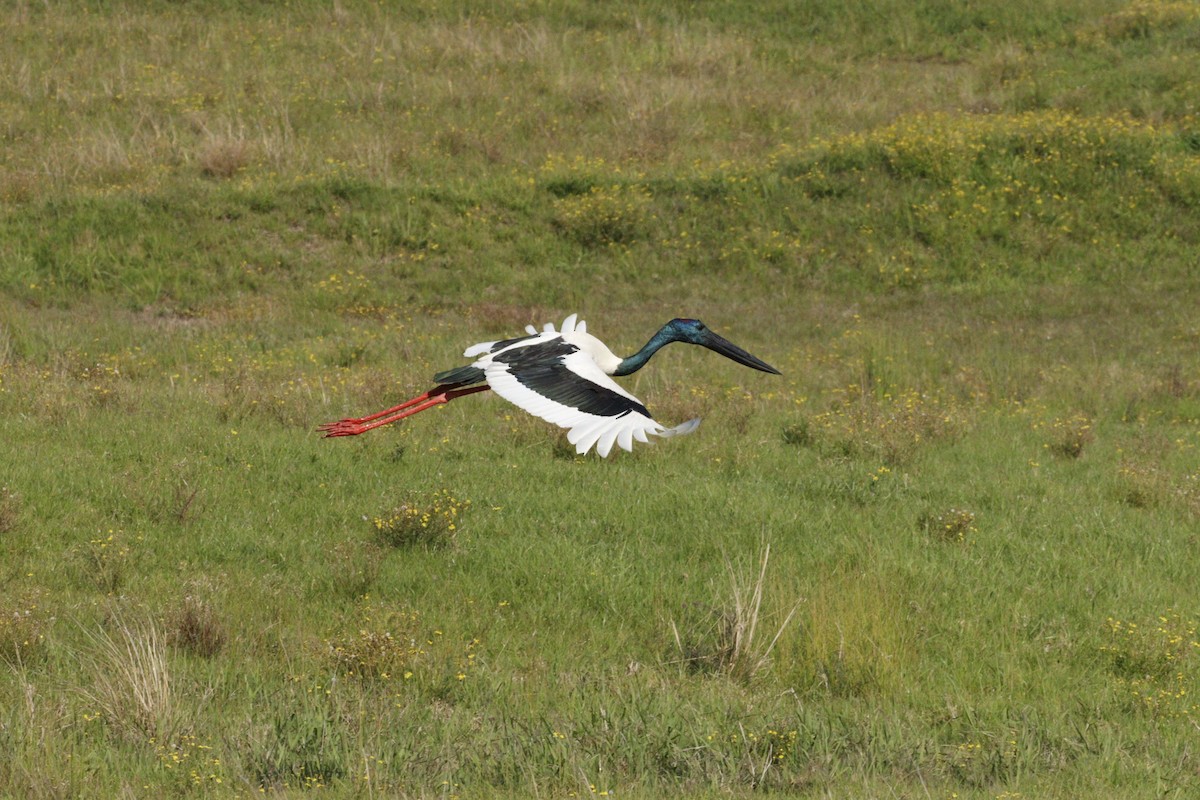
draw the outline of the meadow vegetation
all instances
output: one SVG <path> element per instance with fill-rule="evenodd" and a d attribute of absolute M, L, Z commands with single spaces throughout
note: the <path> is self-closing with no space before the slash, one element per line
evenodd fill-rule
<path fill-rule="evenodd" d="M 1200 792 L 1200 602 L 1200 107 L 1200 10 L 1171 0 L 984 0 L 980 2 L 521 2 L 293 3 L 18 1 L 0 9 L 0 650 L 0 795 L 19 797 L 730 797 L 767 790 L 802 797 L 1073 798 L 1191 797 Z M 560 431 L 484 394 L 358 438 L 322 441 L 315 426 L 415 395 L 471 345 L 577 312 L 618 352 L 633 352 L 667 318 L 694 315 L 780 369 L 782 378 L 746 370 L 697 348 L 669 348 L 626 382 L 666 424 L 704 417 L 696 434 L 605 459 L 576 456 Z"/>

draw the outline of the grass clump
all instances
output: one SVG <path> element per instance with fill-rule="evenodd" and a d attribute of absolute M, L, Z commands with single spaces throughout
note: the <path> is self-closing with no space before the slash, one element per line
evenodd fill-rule
<path fill-rule="evenodd" d="M 219 179 L 231 178 L 246 169 L 252 159 L 252 150 L 250 144 L 242 137 L 216 136 L 209 139 L 203 146 L 198 155 L 198 162 L 201 173 L 207 177 Z"/>
<path fill-rule="evenodd" d="M 359 630 L 356 634 L 328 641 L 328 653 L 331 664 L 338 671 L 348 675 L 365 679 L 388 679 L 409 665 L 412 657 L 421 652 L 415 646 L 394 637 L 390 631 L 379 631 Z"/>
<path fill-rule="evenodd" d="M 270 790 L 320 790 L 347 774 L 346 738 L 336 720 L 331 718 L 330 710 L 312 702 L 310 695 L 290 697 L 292 703 L 280 708 L 268 727 L 257 735 L 240 755 L 246 769 L 263 794 Z"/>
<path fill-rule="evenodd" d="M 944 745 L 939 754 L 938 765 L 939 771 L 958 785 L 980 789 L 1010 781 L 1022 768 L 1022 760 L 1026 755 L 1017 740 L 1003 736 L 980 736 L 967 741 Z M 999 800 L 1019 796 L 1008 793 L 1001 793 L 994 796 Z"/>
<path fill-rule="evenodd" d="M 839 573 L 827 576 L 819 581 L 807 595 L 804 610 L 792 635 L 784 637 L 780 644 L 779 661 L 784 680 L 800 693 L 841 697 L 886 696 L 901 683 L 903 671 L 912 655 L 903 605 L 890 581 L 879 575 Z"/>
<path fill-rule="evenodd" d="M 1131 506 L 1144 509 L 1163 508 L 1173 508 L 1192 516 L 1200 515 L 1200 471 L 1178 477 L 1161 465 L 1141 460 L 1129 459 L 1120 464 L 1118 471 L 1120 497 Z"/>
<path fill-rule="evenodd" d="M 1056 456 L 1072 459 L 1080 458 L 1089 443 L 1093 441 L 1094 435 L 1093 419 L 1084 414 L 1075 414 L 1067 417 L 1057 417 L 1041 426 L 1046 438 L 1044 447 Z"/>
<path fill-rule="evenodd" d="M 151 738 L 148 743 L 152 745 L 156 763 L 174 785 L 177 791 L 184 792 L 206 786 L 216 789 L 229 781 L 229 776 L 222 759 L 215 754 L 213 746 L 202 741 L 199 736 L 191 733 L 183 733 L 167 741 Z"/>
<path fill-rule="evenodd" d="M 877 393 L 864 390 L 856 384 L 839 391 L 840 400 L 830 410 L 813 415 L 800 423 L 795 423 L 784 430 L 785 442 L 796 444 L 816 442 L 829 451 L 847 456 L 876 458 L 891 466 L 907 463 L 927 444 L 957 435 L 965 426 L 966 417 L 953 402 L 936 395 L 913 390 Z"/>
<path fill-rule="evenodd" d="M 1107 656 L 1112 673 L 1124 684 L 1135 707 L 1156 717 L 1184 717 L 1195 719 L 1200 713 L 1200 705 L 1194 696 L 1198 686 L 1196 664 L 1200 651 L 1197 620 L 1173 609 L 1145 623 L 1109 618 L 1105 623 L 1104 642 L 1099 649 Z"/>
<path fill-rule="evenodd" d="M 0 603 L 0 661 L 15 669 L 28 666 L 44 654 L 48 631 L 55 618 L 38 605 L 37 596 Z"/>
<path fill-rule="evenodd" d="M 16 530 L 18 524 L 20 511 L 20 497 L 7 486 L 0 486 L 0 535 Z"/>
<path fill-rule="evenodd" d="M 1151 508 L 1169 502 L 1172 494 L 1171 478 L 1157 465 L 1141 461 L 1126 461 L 1119 466 L 1118 473 L 1121 483 L 1120 488 L 1121 498 L 1132 507 L 1139 508 Z"/>
<path fill-rule="evenodd" d="M 135 621 L 114 614 L 103 628 L 83 630 L 89 646 L 78 654 L 81 664 L 91 680 L 78 689 L 89 704 L 103 719 L 108 728 L 127 740 L 143 742 L 148 739 L 167 740 L 178 730 L 182 720 L 169 662 L 166 637 L 153 621 Z"/>
<path fill-rule="evenodd" d="M 427 547 L 447 547 L 453 545 L 458 534 L 461 516 L 470 506 L 470 500 L 461 500 L 445 489 L 439 489 L 427 495 L 412 494 L 407 501 L 386 514 L 374 518 L 372 522 L 378 538 L 383 544 L 393 547 L 420 545 Z"/>
<path fill-rule="evenodd" d="M 919 527 L 932 537 L 940 540 L 957 543 L 965 543 L 969 534 L 973 535 L 978 532 L 975 523 L 976 515 L 972 512 L 964 509 L 951 508 L 939 513 L 922 515 L 919 522 Z"/>
<path fill-rule="evenodd" d="M 415 660 L 425 653 L 419 635 L 420 615 L 414 610 L 399 611 L 382 609 L 368 605 L 365 599 L 360 605 L 357 630 L 352 633 L 333 637 L 326 641 L 325 655 L 330 666 L 339 673 L 365 680 L 387 680 L 410 677 Z"/>
<path fill-rule="evenodd" d="M 770 544 L 763 546 L 757 577 L 740 573 L 726 556 L 725 569 L 728 580 L 727 596 L 722 606 L 707 615 L 707 619 L 691 626 L 683 635 L 672 619 L 671 626 L 676 648 L 682 662 L 689 670 L 718 672 L 740 681 L 750 681 L 769 665 L 771 653 L 796 613 L 799 602 L 789 610 L 769 641 L 764 641 L 759 625 L 765 623 L 763 603 L 770 549 Z"/>
<path fill-rule="evenodd" d="M 1095 37 L 1109 40 L 1138 39 L 1148 39 L 1161 32 L 1181 27 L 1187 24 L 1200 22 L 1200 8 L 1195 3 L 1182 0 L 1136 0 L 1127 6 L 1103 17 L 1096 26 Z"/>
<path fill-rule="evenodd" d="M 566 196 L 555 200 L 554 224 L 562 233 L 584 247 L 597 247 L 620 244 L 631 244 L 644 233 L 648 216 L 651 212 L 651 195 L 645 187 L 635 184 L 615 184 L 603 186 L 593 186 L 581 194 Z"/>
<path fill-rule="evenodd" d="M 125 586 L 133 554 L 133 550 L 123 530 L 109 529 L 106 533 L 90 539 L 87 543 L 74 548 L 74 567 L 78 581 L 81 585 L 93 587 L 107 594 L 116 594 Z"/>
<path fill-rule="evenodd" d="M 781 436 L 782 440 L 785 444 L 804 447 L 812 445 L 814 441 L 813 427 L 811 422 L 806 416 L 798 421 L 787 425 L 782 429 Z"/>
<path fill-rule="evenodd" d="M 1110 617 L 1105 624 L 1105 642 L 1100 649 L 1108 657 L 1113 673 L 1125 678 L 1161 678 L 1171 675 L 1194 660 L 1200 652 L 1200 642 L 1197 635 L 1197 621 L 1173 609 L 1144 624 Z"/>
<path fill-rule="evenodd" d="M 346 540 L 337 542 L 333 547 L 329 563 L 330 575 L 335 589 L 345 596 L 355 598 L 365 595 L 378 578 L 383 560 L 386 552 L 380 542 L 374 541 Z"/>
<path fill-rule="evenodd" d="M 187 595 L 168 621 L 167 639 L 170 644 L 200 658 L 212 658 L 219 654 L 226 644 L 227 636 L 225 627 L 210 603 L 193 595 Z"/>

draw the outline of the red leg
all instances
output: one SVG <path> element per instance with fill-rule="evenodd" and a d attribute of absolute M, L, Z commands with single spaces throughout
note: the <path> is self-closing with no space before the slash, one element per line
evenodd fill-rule
<path fill-rule="evenodd" d="M 402 404 L 363 418 L 349 418 L 320 426 L 318 430 L 324 432 L 326 438 L 334 437 L 358 435 L 372 429 L 386 425 L 462 396 L 486 390 L 491 387 L 485 385 L 455 390 L 439 387 Z"/>
<path fill-rule="evenodd" d="M 401 404 L 361 418 L 349 418 L 343 419 L 336 423 L 329 423 L 320 427 L 319 430 L 323 430 L 332 425 L 337 425 L 351 423 L 360 424 L 372 421 L 384 416 L 403 410 L 420 403 L 440 393 L 445 393 L 438 391 L 439 387 Z"/>

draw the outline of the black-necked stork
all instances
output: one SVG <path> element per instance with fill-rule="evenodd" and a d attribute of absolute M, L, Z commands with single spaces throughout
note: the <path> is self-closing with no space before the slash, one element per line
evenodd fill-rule
<path fill-rule="evenodd" d="M 602 457 L 607 457 L 614 443 L 631 452 L 633 440 L 648 443 L 647 434 L 666 437 L 691 433 L 700 423 L 696 418 L 670 429 L 653 419 L 644 404 L 608 377 L 629 375 L 644 366 L 655 352 L 671 342 L 699 344 L 753 369 L 780 375 L 774 368 L 708 329 L 702 322 L 692 319 L 674 319 L 662 327 L 636 354 L 623 359 L 613 354 L 600 340 L 586 332 L 586 324 L 571 313 L 558 331 L 549 322 L 540 333 L 532 326 L 526 326 L 527 336 L 476 344 L 463 353 L 476 361 L 435 375 L 436 386 L 420 396 L 367 417 L 345 419 L 320 426 L 326 437 L 357 435 L 468 394 L 491 389 L 520 408 L 570 431 L 567 438 L 582 455 L 594 446 Z"/>

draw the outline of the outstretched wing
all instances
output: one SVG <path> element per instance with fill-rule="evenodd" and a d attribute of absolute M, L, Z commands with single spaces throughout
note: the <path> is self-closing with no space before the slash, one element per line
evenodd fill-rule
<path fill-rule="evenodd" d="M 489 385 L 502 397 L 532 414 L 569 430 L 568 439 L 582 455 L 594 446 L 602 457 L 607 457 L 614 443 L 631 452 L 633 440 L 648 443 L 648 435 L 669 436 L 692 432 L 700 422 L 695 419 L 669 430 L 653 419 L 644 405 L 605 374 L 590 355 L 562 339 L 561 335 L 544 332 L 497 351 L 476 363 L 483 368 Z M 564 330 L 571 327 L 564 321 Z"/>

